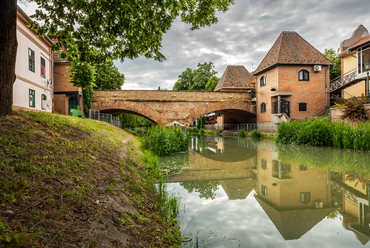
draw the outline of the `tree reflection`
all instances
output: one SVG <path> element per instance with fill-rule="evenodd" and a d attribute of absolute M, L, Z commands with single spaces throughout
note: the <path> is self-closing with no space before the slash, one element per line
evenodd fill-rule
<path fill-rule="evenodd" d="M 197 192 L 201 195 L 199 195 L 200 198 L 211 199 L 215 199 L 216 193 L 215 193 L 218 188 L 219 183 L 217 182 L 219 181 L 194 181 L 192 182 L 181 182 L 180 185 L 184 187 L 189 193 Z"/>

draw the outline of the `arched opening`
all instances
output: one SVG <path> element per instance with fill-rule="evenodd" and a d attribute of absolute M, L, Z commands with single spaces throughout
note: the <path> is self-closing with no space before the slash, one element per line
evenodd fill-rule
<path fill-rule="evenodd" d="M 146 128 L 152 125 L 157 124 L 154 120 L 144 115 L 134 111 L 121 109 L 106 109 L 99 112 L 102 114 L 108 114 L 112 115 L 112 117 L 121 121 L 123 129 L 124 128 L 129 128 L 134 130 L 138 130 L 141 128 Z"/>

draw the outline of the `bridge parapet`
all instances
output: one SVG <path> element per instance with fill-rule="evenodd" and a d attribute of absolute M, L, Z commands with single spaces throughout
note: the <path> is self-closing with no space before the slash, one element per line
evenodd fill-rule
<path fill-rule="evenodd" d="M 247 102 L 251 101 L 251 93 L 231 92 L 220 92 L 198 91 L 182 91 L 152 90 L 98 90 L 94 91 L 93 102 L 104 101 L 152 101 L 159 102 L 163 101 L 178 102 L 202 102 L 206 101 L 211 102 L 233 102 L 238 101 Z"/>

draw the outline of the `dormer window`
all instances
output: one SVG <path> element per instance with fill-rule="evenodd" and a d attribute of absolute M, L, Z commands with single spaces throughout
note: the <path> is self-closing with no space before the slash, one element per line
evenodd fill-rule
<path fill-rule="evenodd" d="M 299 81 L 309 81 L 309 72 L 306 70 L 303 70 L 299 71 Z"/>
<path fill-rule="evenodd" d="M 260 87 L 262 87 L 266 85 L 266 77 L 264 76 L 263 75 L 260 79 Z"/>

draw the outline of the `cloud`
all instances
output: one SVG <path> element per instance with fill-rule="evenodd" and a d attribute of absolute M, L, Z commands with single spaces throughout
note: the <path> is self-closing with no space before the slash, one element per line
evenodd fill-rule
<path fill-rule="evenodd" d="M 257 67 L 282 31 L 295 31 L 322 53 L 326 48 L 338 48 L 342 40 L 349 38 L 354 30 L 361 24 L 370 29 L 370 20 L 368 16 L 369 2 L 361 0 L 338 0 L 334 2 L 330 0 L 306 0 L 302 1 L 286 0 L 262 0 L 258 1 L 246 0 L 235 0 L 235 4 L 227 12 L 217 12 L 218 23 L 209 27 L 205 27 L 194 31 L 190 31 L 190 25 L 182 23 L 177 19 L 170 30 L 164 35 L 162 53 L 168 58 L 163 62 L 159 62 L 142 58 L 115 63 L 121 72 L 125 74 L 126 80 L 123 89 L 157 89 L 158 87 L 171 89 L 180 74 L 187 68 L 197 69 L 197 63 L 213 62 L 218 73 L 217 77 L 221 77 L 228 64 L 242 64 L 251 72 Z M 29 14 L 34 14 L 37 4 L 20 1 L 19 5 Z"/>

